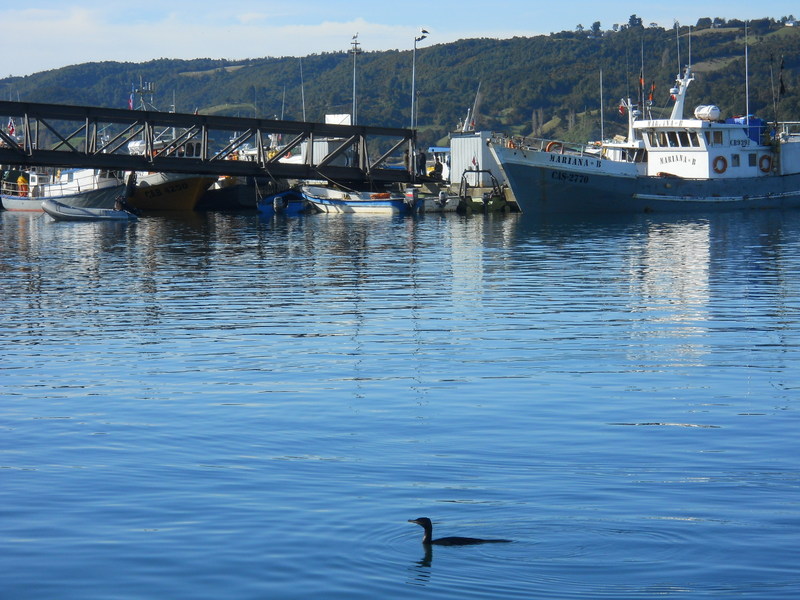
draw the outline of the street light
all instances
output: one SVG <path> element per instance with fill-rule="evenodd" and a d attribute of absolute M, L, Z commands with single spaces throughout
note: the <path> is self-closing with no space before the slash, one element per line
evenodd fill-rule
<path fill-rule="evenodd" d="M 412 87 L 411 110 L 411 124 L 410 129 L 414 129 L 416 125 L 415 100 L 415 74 L 416 52 L 417 42 L 424 40 L 429 32 L 424 29 L 420 29 L 420 36 L 415 36 L 414 41 L 412 57 Z"/>
<path fill-rule="evenodd" d="M 352 125 L 356 125 L 357 104 L 356 87 L 356 57 L 361 51 L 358 40 L 358 32 L 352 38 L 351 44 L 352 48 L 349 52 L 353 54 L 353 83 L 352 106 Z"/>

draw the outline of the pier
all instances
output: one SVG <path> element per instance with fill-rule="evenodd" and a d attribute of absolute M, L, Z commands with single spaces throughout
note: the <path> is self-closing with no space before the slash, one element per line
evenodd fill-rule
<path fill-rule="evenodd" d="M 292 121 L 23 102 L 0 101 L 0 114 L 5 119 L 14 119 L 17 136 L 0 127 L 0 164 L 24 167 L 101 168 L 134 171 L 150 171 L 238 176 L 267 176 L 276 179 L 321 179 L 356 184 L 412 182 L 416 175 L 404 162 L 404 156 L 414 156 L 415 132 L 410 129 Z M 142 154 L 130 154 L 128 144 L 139 140 Z M 304 149 L 302 162 L 287 162 L 287 157 Z M 325 141 L 325 153 L 316 152 L 320 141 Z"/>

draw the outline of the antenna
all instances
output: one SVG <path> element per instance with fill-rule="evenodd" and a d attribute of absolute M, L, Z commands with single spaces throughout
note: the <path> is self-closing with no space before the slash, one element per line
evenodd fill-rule
<path fill-rule="evenodd" d="M 748 135 L 749 133 L 749 119 L 750 115 L 749 102 L 749 79 L 748 44 L 748 39 L 747 22 L 745 22 L 745 72 L 746 94 L 746 124 L 748 128 Z"/>

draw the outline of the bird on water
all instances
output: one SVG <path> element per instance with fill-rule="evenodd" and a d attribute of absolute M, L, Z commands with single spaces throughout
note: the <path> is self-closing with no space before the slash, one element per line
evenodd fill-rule
<path fill-rule="evenodd" d="M 424 530 L 424 534 L 422 542 L 425 546 L 434 545 L 450 546 L 465 545 L 472 545 L 490 543 L 508 543 L 513 540 L 501 539 L 485 539 L 466 537 L 460 537 L 456 536 L 432 539 L 432 523 L 430 519 L 426 517 L 421 517 L 407 522 L 419 524 Z"/>

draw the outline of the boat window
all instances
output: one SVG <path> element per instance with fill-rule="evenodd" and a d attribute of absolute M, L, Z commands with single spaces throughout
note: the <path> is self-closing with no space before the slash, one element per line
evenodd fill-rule
<path fill-rule="evenodd" d="M 661 147 L 668 147 L 667 136 L 666 138 L 666 133 L 662 132 L 658 132 L 659 140 L 659 144 L 657 144 Z"/>
<path fill-rule="evenodd" d="M 669 146 L 672 147 L 678 147 L 679 145 L 677 134 L 676 132 L 672 131 L 671 131 L 667 133 L 667 134 L 669 142 Z"/>
<path fill-rule="evenodd" d="M 749 166 L 754 167 L 757 165 L 757 155 L 754 153 L 749 153 L 748 158 Z"/>
<path fill-rule="evenodd" d="M 704 133 L 706 140 L 707 145 L 710 146 L 712 145 L 712 141 L 710 132 L 706 131 Z"/>
<path fill-rule="evenodd" d="M 689 131 L 688 134 L 690 139 L 690 143 L 692 147 L 698 147 L 700 146 L 700 142 L 696 131 Z"/>
<path fill-rule="evenodd" d="M 738 154 L 733 154 L 731 158 L 731 163 L 732 167 L 739 167 L 740 165 L 740 155 Z"/>
<path fill-rule="evenodd" d="M 713 132 L 713 136 L 714 144 L 716 145 L 720 145 L 724 142 L 723 141 L 722 131 L 715 131 Z"/>
<path fill-rule="evenodd" d="M 648 132 L 648 136 L 650 144 L 653 147 L 658 147 L 658 137 L 656 133 L 652 131 Z"/>
<path fill-rule="evenodd" d="M 690 145 L 688 133 L 685 131 L 680 131 L 679 133 L 678 131 L 678 136 L 680 144 L 683 147 L 689 147 Z"/>

